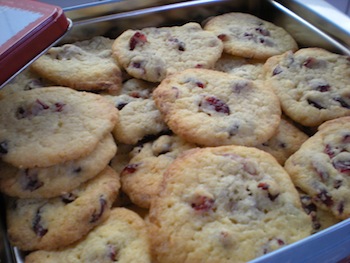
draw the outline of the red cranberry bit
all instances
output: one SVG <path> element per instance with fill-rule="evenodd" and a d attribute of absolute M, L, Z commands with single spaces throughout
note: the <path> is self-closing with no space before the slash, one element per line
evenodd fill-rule
<path fill-rule="evenodd" d="M 267 183 L 261 182 L 260 182 L 257 187 L 262 189 L 263 190 L 268 190 L 269 186 Z"/>
<path fill-rule="evenodd" d="M 129 50 L 133 50 L 135 49 L 137 45 L 142 45 L 147 42 L 147 38 L 144 34 L 140 32 L 136 32 L 130 39 L 129 46 Z"/>
<path fill-rule="evenodd" d="M 28 112 L 22 107 L 18 107 L 16 113 L 16 117 L 17 119 L 21 119 L 25 118 L 30 115 L 29 112 Z"/>
<path fill-rule="evenodd" d="M 200 82 L 196 82 L 197 87 L 202 88 L 202 89 L 205 88 L 205 87 L 204 83 Z"/>
<path fill-rule="evenodd" d="M 202 107 L 207 107 L 210 109 L 212 109 L 219 113 L 222 113 L 228 115 L 230 114 L 230 110 L 228 105 L 221 100 L 213 96 L 209 96 L 211 97 L 205 97 L 201 104 Z"/>
<path fill-rule="evenodd" d="M 96 212 L 96 210 L 93 214 L 89 222 L 92 223 L 94 223 L 98 221 L 101 217 L 104 212 L 107 205 L 107 201 L 105 200 L 103 196 L 100 196 L 99 203 L 100 203 L 100 207 L 99 211 Z"/>
<path fill-rule="evenodd" d="M 259 27 L 255 28 L 255 31 L 260 34 L 264 36 L 270 36 L 270 34 L 269 30 L 266 29 L 262 27 Z"/>
<path fill-rule="evenodd" d="M 305 212 L 309 215 L 313 212 L 316 212 L 317 208 L 315 204 L 312 201 L 311 197 L 306 195 L 302 195 L 300 199 L 302 204 L 302 206 Z"/>
<path fill-rule="evenodd" d="M 38 189 L 44 185 L 44 183 L 38 180 L 38 174 L 35 170 L 29 169 L 25 169 L 24 172 L 24 190 L 34 191 Z"/>
<path fill-rule="evenodd" d="M 339 189 L 342 185 L 342 180 L 336 180 L 333 182 L 333 186 L 335 189 Z"/>
<path fill-rule="evenodd" d="M 343 214 L 344 210 L 344 201 L 343 201 L 339 202 L 339 203 L 337 207 L 337 210 L 339 214 L 339 215 Z"/>
<path fill-rule="evenodd" d="M 62 112 L 64 108 L 64 106 L 67 104 L 56 102 L 58 103 L 53 104 L 55 105 L 55 111 L 58 112 Z"/>
<path fill-rule="evenodd" d="M 37 103 L 43 108 L 41 109 L 47 110 L 45 109 L 49 109 L 49 106 L 43 102 L 38 99 L 37 98 L 36 103 Z"/>
<path fill-rule="evenodd" d="M 279 195 L 279 193 L 275 194 L 272 194 L 268 191 L 270 186 L 269 184 L 262 182 L 260 182 L 257 187 L 262 189 L 263 190 L 267 191 L 268 195 L 268 198 L 272 201 L 274 201 Z"/>
<path fill-rule="evenodd" d="M 326 67 L 326 61 L 322 60 L 319 60 L 313 57 L 311 57 L 307 58 L 303 63 L 302 66 L 303 66 L 310 69 L 322 68 Z"/>
<path fill-rule="evenodd" d="M 195 68 L 202 68 L 205 67 L 201 64 L 197 64 L 196 63 Z"/>
<path fill-rule="evenodd" d="M 228 36 L 225 34 L 221 34 L 217 36 L 221 41 L 225 41 L 228 40 Z"/>
<path fill-rule="evenodd" d="M 107 250 L 108 256 L 113 262 L 118 261 L 118 252 L 115 246 L 111 244 L 108 244 L 107 246 Z"/>
<path fill-rule="evenodd" d="M 118 110 L 122 110 L 128 103 L 118 103 L 120 104 L 116 105 L 116 107 Z"/>
<path fill-rule="evenodd" d="M 5 139 L 5 141 L 0 142 L 0 156 L 3 155 L 7 154 L 8 152 L 8 143 Z"/>
<path fill-rule="evenodd" d="M 32 223 L 32 227 L 34 231 L 37 236 L 42 237 L 48 232 L 48 229 L 43 226 L 41 222 L 41 208 L 43 207 L 40 207 L 37 211 L 34 218 Z"/>
<path fill-rule="evenodd" d="M 316 196 L 318 200 L 319 200 L 327 206 L 329 207 L 333 205 L 334 203 L 332 199 L 332 196 L 326 191 L 328 190 L 322 189 L 324 190 L 320 190 L 320 191 Z"/>
<path fill-rule="evenodd" d="M 335 153 L 332 147 L 328 144 L 325 146 L 324 153 L 325 153 L 331 158 L 333 158 L 335 155 Z"/>
<path fill-rule="evenodd" d="M 185 43 L 183 42 L 179 42 L 178 45 L 178 50 L 181 51 L 185 51 Z"/>
<path fill-rule="evenodd" d="M 251 33 L 245 32 L 243 35 L 246 39 L 250 40 L 254 39 L 252 40 L 256 41 L 256 36 L 255 36 Z"/>
<path fill-rule="evenodd" d="M 343 136 L 343 141 L 342 139 L 343 143 L 350 143 L 350 134 L 347 134 Z"/>
<path fill-rule="evenodd" d="M 277 65 L 275 69 L 273 71 L 272 76 L 278 75 L 279 74 L 283 72 L 281 71 L 283 71 L 281 66 L 279 65 Z"/>
<path fill-rule="evenodd" d="M 326 84 L 322 85 L 320 85 L 316 87 L 316 90 L 322 92 L 326 92 L 330 90 L 330 85 Z"/>
<path fill-rule="evenodd" d="M 141 68 L 141 63 L 139 62 L 133 62 L 132 65 L 132 67 L 137 68 Z"/>
<path fill-rule="evenodd" d="M 350 171 L 350 159 L 345 159 L 347 160 L 334 160 L 332 163 L 332 164 L 336 170 L 340 172 L 341 173 L 349 173 Z"/>
<path fill-rule="evenodd" d="M 317 165 L 318 164 L 313 164 L 313 166 L 316 172 L 320 178 L 322 182 L 326 182 L 324 181 L 328 180 L 329 176 L 329 173 L 325 170 Z"/>
<path fill-rule="evenodd" d="M 134 171 L 135 173 L 137 169 L 140 164 L 141 163 L 131 163 L 133 164 L 129 164 L 125 166 L 121 173 L 121 175 L 130 174 L 134 173 Z"/>
<path fill-rule="evenodd" d="M 61 195 L 61 201 L 66 204 L 68 204 L 72 202 L 77 199 L 77 196 L 75 194 L 71 193 L 68 193 Z"/>
<path fill-rule="evenodd" d="M 198 196 L 194 202 L 192 204 L 191 202 L 191 207 L 195 210 L 197 211 L 206 212 L 213 209 L 214 207 L 215 200 L 206 196 Z"/>

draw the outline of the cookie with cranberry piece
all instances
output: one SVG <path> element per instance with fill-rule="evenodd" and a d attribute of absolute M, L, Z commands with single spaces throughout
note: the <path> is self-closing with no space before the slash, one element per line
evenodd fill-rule
<path fill-rule="evenodd" d="M 83 184 L 79 187 L 70 192 L 62 193 L 59 197 L 48 199 L 23 199 L 9 198 L 7 204 L 7 211 L 6 215 L 9 240 L 13 246 L 25 251 L 38 250 L 36 249 L 50 250 L 64 247 L 80 239 L 95 227 L 108 218 L 112 204 L 117 196 L 120 186 L 120 182 L 118 174 L 111 167 L 106 167 L 99 175 Z"/>
<path fill-rule="evenodd" d="M 270 154 L 253 147 L 235 146 L 226 146 L 199 148 L 186 151 L 169 166 L 164 175 L 164 179 L 159 194 L 152 200 L 149 217 L 149 230 L 152 247 L 156 262 L 246 262 L 297 241 L 310 235 L 312 230 L 310 217 L 303 211 L 298 194 L 290 178 L 286 172 Z"/>
<path fill-rule="evenodd" d="M 235 12 L 214 16 L 205 23 L 204 28 L 206 30 L 214 33 L 218 38 L 222 40 L 224 47 L 224 52 L 232 55 L 257 59 L 266 59 L 274 55 L 281 54 L 289 50 L 297 50 L 298 46 L 296 42 L 290 34 L 284 29 L 272 23 L 250 14 Z"/>
<path fill-rule="evenodd" d="M 35 61 L 31 66 L 31 69 L 41 76 L 61 86 L 66 86 L 77 90 L 94 91 L 104 91 L 115 92 L 119 90 L 121 86 L 122 77 L 121 70 L 113 58 L 111 48 L 114 40 L 100 36 L 86 40 L 51 48 L 48 52 Z"/>
<path fill-rule="evenodd" d="M 169 75 L 188 68 L 213 68 L 216 61 L 220 58 L 223 48 L 223 44 L 212 32 L 204 31 L 198 23 L 191 22 L 181 26 L 163 27 L 158 28 L 152 27 L 136 30 L 127 30 L 117 37 L 112 47 L 114 57 L 118 62 L 131 76 L 153 82 L 159 82 Z"/>
<path fill-rule="evenodd" d="M 263 77 L 263 69 L 264 61 L 262 60 L 251 59 L 242 57 L 235 56 L 223 53 L 221 57 L 215 65 L 214 69 L 220 71 L 226 72 L 234 75 L 240 77 L 253 80 L 262 79 Z"/>
<path fill-rule="evenodd" d="M 311 197 L 313 202 L 321 209 L 331 211 L 336 218 L 343 219 L 350 217 L 350 198 L 348 193 L 350 185 L 350 117 L 343 117 L 328 121 L 319 126 L 318 131 L 303 144 L 300 149 L 291 156 L 285 163 L 285 168 L 290 175 L 295 185 Z"/>
<path fill-rule="evenodd" d="M 111 102 L 99 95 L 87 92 L 80 92 L 69 88 L 59 87 L 48 87 L 18 92 L 0 98 L 0 125 L 7 128 L 0 129 L 0 158 L 18 168 L 23 168 L 46 167 L 81 158 L 91 153 L 105 136 L 112 131 L 118 118 L 118 111 Z"/>
<path fill-rule="evenodd" d="M 248 146 L 254 146 L 262 143 L 268 140 L 275 132 L 279 124 L 281 116 L 281 111 L 278 98 L 274 93 L 272 89 L 260 81 L 254 81 L 234 76 L 228 73 L 205 69 L 188 69 L 168 77 L 160 83 L 153 93 L 153 97 L 157 107 L 164 117 L 165 122 L 173 132 L 188 141 L 194 143 L 205 146 L 215 146 L 232 144 L 236 144 Z"/>
<path fill-rule="evenodd" d="M 105 97 L 111 101 L 119 111 L 119 118 L 112 132 L 117 141 L 126 144 L 133 145 L 148 136 L 153 136 L 167 131 L 168 128 L 163 119 L 152 98 L 152 92 L 155 87 L 154 83 L 151 83 L 135 79 L 130 79 L 124 83 L 121 91 L 119 95 L 105 95 Z"/>
<path fill-rule="evenodd" d="M 33 72 L 30 68 L 26 68 L 0 90 L 0 96 L 5 95 L 9 93 L 14 93 L 19 91 L 28 90 L 45 87 L 52 86 L 55 84 L 48 80 L 43 78 L 37 74 Z"/>
<path fill-rule="evenodd" d="M 91 154 L 76 160 L 74 160 L 48 167 L 42 168 L 29 168 L 21 169 L 10 165 L 4 162 L 0 162 L 0 190 L 7 195 L 22 198 L 50 198 L 58 196 L 65 192 L 69 192 L 76 188 L 81 184 L 94 177 L 104 169 L 108 165 L 110 161 L 116 154 L 117 148 L 112 135 L 109 133 L 106 137 L 101 140 Z"/>
<path fill-rule="evenodd" d="M 195 145 L 187 142 L 175 135 L 163 135 L 153 141 L 136 146 L 130 154 L 131 158 L 129 163 L 125 167 L 121 173 L 121 181 L 122 189 L 130 198 L 133 203 L 144 208 L 149 208 L 151 200 L 158 192 L 159 187 L 163 178 L 163 173 L 172 161 L 183 151 L 196 147 Z"/>
<path fill-rule="evenodd" d="M 319 48 L 303 48 L 294 53 L 290 52 L 268 59 L 264 66 L 264 68 L 267 80 L 273 88 L 280 99 L 282 108 L 285 114 L 297 122 L 305 126 L 317 126 L 325 121 L 344 116 L 350 115 L 350 61 L 348 56 L 336 54 Z"/>
<path fill-rule="evenodd" d="M 303 142 L 304 142 L 310 137 L 307 135 L 293 124 L 291 121 L 282 115 L 281 121 L 277 129 L 275 134 L 267 141 L 261 144 L 256 146 L 256 147 L 269 153 L 276 158 L 277 162 L 278 161 L 282 166 L 288 158 L 295 152 L 299 149 Z"/>
<path fill-rule="evenodd" d="M 329 211 L 318 208 L 313 202 L 311 197 L 299 189 L 297 189 L 299 193 L 302 206 L 304 210 L 311 218 L 312 219 L 313 233 L 316 233 L 327 228 L 340 222 L 341 220 L 338 219 Z"/>
<path fill-rule="evenodd" d="M 97 262 L 101 263 L 118 262 L 125 263 L 130 262 L 147 263 L 151 263 L 150 247 L 147 235 L 146 226 L 142 218 L 132 211 L 124 208 L 113 208 L 108 219 L 91 231 L 86 237 L 72 245 L 63 249 L 52 251 L 45 251 L 41 250 L 30 253 L 25 259 L 25 263 L 56 263 L 67 262 L 71 263 L 90 262 Z"/>

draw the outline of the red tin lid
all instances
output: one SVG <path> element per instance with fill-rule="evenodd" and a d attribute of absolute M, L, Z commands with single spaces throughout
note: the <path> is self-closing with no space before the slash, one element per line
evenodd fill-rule
<path fill-rule="evenodd" d="M 29 65 L 32 61 L 46 50 L 68 31 L 71 25 L 71 21 L 67 19 L 61 8 L 56 6 L 51 5 L 32 0 L 0 0 L 0 26 L 1 30 L 0 37 L 0 88 L 5 84 L 22 69 Z"/>

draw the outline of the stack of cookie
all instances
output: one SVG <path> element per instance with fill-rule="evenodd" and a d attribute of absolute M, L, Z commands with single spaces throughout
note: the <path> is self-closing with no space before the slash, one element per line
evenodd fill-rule
<path fill-rule="evenodd" d="M 9 124 L 0 134 L 1 170 L 0 190 L 7 195 L 17 197 L 8 201 L 9 240 L 21 249 L 33 252 L 26 258 L 27 262 L 108 262 L 114 261 L 127 262 L 245 262 L 297 241 L 350 216 L 346 194 L 348 187 L 350 141 L 348 124 L 350 112 L 349 61 L 347 57 L 317 48 L 299 48 L 292 36 L 282 28 L 249 14 L 230 13 L 210 18 L 201 25 L 193 22 L 178 26 L 127 30 L 114 40 L 101 37 L 53 48 L 33 64 L 25 85 L 13 86 L 16 92 L 3 92 L 0 104 L 0 122 Z M 120 186 L 127 199 L 113 204 L 112 213 L 108 214 Z M 37 88 L 39 83 L 32 78 L 40 79 L 40 83 L 52 83 L 69 87 Z M 57 219 L 58 212 L 67 215 Z"/>
<path fill-rule="evenodd" d="M 60 248 L 72 243 L 86 235 L 90 230 L 108 217 L 109 211 L 117 195 L 120 186 L 118 174 L 107 165 L 116 153 L 117 149 L 111 132 L 118 118 L 118 112 L 110 102 L 98 95 L 62 87 L 47 87 L 4 94 L 0 101 L 1 116 L 0 121 L 2 128 L 0 133 L 1 149 L 1 161 L 0 190 L 8 196 L 7 203 L 7 223 L 9 239 L 13 245 L 25 251 Z"/>

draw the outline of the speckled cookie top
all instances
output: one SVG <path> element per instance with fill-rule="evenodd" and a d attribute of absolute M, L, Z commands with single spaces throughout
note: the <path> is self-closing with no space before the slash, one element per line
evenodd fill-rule
<path fill-rule="evenodd" d="M 114 105 L 101 96 L 95 94 L 84 92 L 79 92 L 68 88 L 58 87 L 49 87 L 19 92 L 0 98 L 0 125 L 5 128 L 0 129 L 0 158 L 18 168 L 46 167 L 71 160 L 80 158 L 91 153 L 101 139 L 109 132 L 113 129 L 118 117 L 118 111 Z"/>
<path fill-rule="evenodd" d="M 324 123 L 319 127 L 319 131 L 305 142 L 298 151 L 294 154 L 286 161 L 285 168 L 290 175 L 294 183 L 312 198 L 313 202 L 322 209 L 330 211 L 339 219 L 344 219 L 350 217 L 350 199 L 348 193 L 350 185 L 350 117 L 342 117 Z"/>
<path fill-rule="evenodd" d="M 187 151 L 170 165 L 166 172 L 162 187 L 159 194 L 152 202 L 149 216 L 152 247 L 157 262 L 225 262 L 245 262 L 310 235 L 311 231 L 311 220 L 302 209 L 298 194 L 285 170 L 268 154 L 255 148 L 238 146 L 223 146 L 217 147 L 196 149 Z"/>
<path fill-rule="evenodd" d="M 106 167 L 110 161 L 115 155 L 117 151 L 117 147 L 111 134 L 107 134 L 107 136 L 101 140 L 91 154 L 79 159 L 66 162 L 44 168 L 31 168 L 19 169 L 3 162 L 0 163 L 0 189 L 2 193 L 10 196 L 22 198 L 50 198 L 58 196 L 65 192 L 69 192 L 76 188 L 81 184 L 94 177 Z"/>
<path fill-rule="evenodd" d="M 259 18 L 251 14 L 234 12 L 216 16 L 207 21 L 204 27 L 205 30 L 215 33 L 218 38 L 221 39 L 224 45 L 224 52 L 233 55 L 250 58 L 265 59 L 271 56 L 283 53 L 288 50 L 295 50 L 298 48 L 297 44 L 291 35 L 284 29 L 272 23 Z"/>
<path fill-rule="evenodd" d="M 282 107 L 285 113 L 294 120 L 306 126 L 316 126 L 325 121 L 339 117 L 350 115 L 350 61 L 348 56 L 340 55 L 318 48 L 303 48 L 294 53 L 290 52 L 268 59 L 264 66 L 267 80 L 280 98 Z"/>
<path fill-rule="evenodd" d="M 163 115 L 166 123 L 176 134 L 191 142 L 206 146 L 214 146 L 232 144 L 236 144 L 249 146 L 253 146 L 266 141 L 273 135 L 280 121 L 281 111 L 278 98 L 271 89 L 262 82 L 256 82 L 233 76 L 227 73 L 204 69 L 188 69 L 165 79 L 156 89 L 153 94 L 156 105 Z"/>
<path fill-rule="evenodd" d="M 128 30 L 122 33 L 115 41 L 112 48 L 116 59 L 125 69 L 130 75 L 139 78 L 153 82 L 158 82 L 169 75 L 187 68 L 193 68 L 197 67 L 206 68 L 212 68 L 221 55 L 223 48 L 221 41 L 211 32 L 204 31 L 198 23 L 189 23 L 179 26 L 154 28 L 154 27 L 137 30 Z"/>
<path fill-rule="evenodd" d="M 30 254 L 25 259 L 25 263 L 56 263 L 67 262 L 72 263 L 91 262 L 108 263 L 113 262 L 128 263 L 132 262 L 145 263 L 152 263 L 151 259 L 149 245 L 145 223 L 137 214 L 130 210 L 123 208 L 113 208 L 108 219 L 92 231 L 83 239 L 74 246 L 70 246 L 64 249 L 56 251 L 37 251 Z"/>

